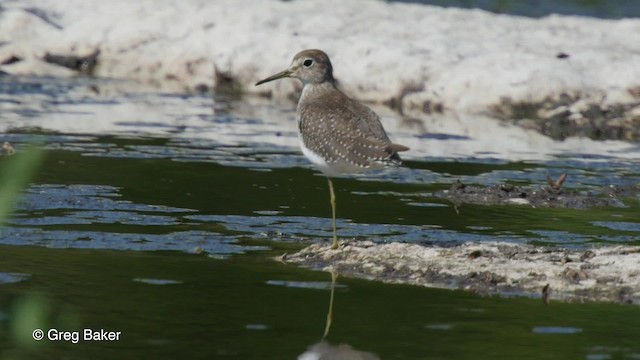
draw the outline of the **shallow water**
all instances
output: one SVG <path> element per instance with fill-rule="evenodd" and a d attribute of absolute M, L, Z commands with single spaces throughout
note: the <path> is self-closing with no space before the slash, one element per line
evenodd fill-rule
<path fill-rule="evenodd" d="M 539 17 L 554 14 L 585 16 L 601 18 L 611 18 L 616 19 L 621 18 L 640 17 L 640 5 L 638 2 L 626 0 L 592 0 L 588 1 L 566 0 L 540 0 L 532 1 L 510 0 L 393 0 L 401 2 L 412 2 L 449 7 L 476 8 L 497 13 L 531 17 Z"/>
<path fill-rule="evenodd" d="M 53 358 L 65 353 L 71 358 L 92 358 L 180 356 L 216 358 L 295 358 L 322 339 L 330 296 L 331 276 L 274 262 L 271 257 L 300 248 L 308 241 L 330 241 L 331 225 L 326 180 L 317 174 L 298 151 L 293 104 L 273 104 L 264 100 L 239 101 L 198 95 L 170 95 L 128 90 L 127 85 L 115 82 L 0 77 L 1 138 L 20 149 L 28 142 L 41 141 L 46 158 L 0 234 L 0 283 L 1 355 L 7 358 Z M 496 124 L 493 138 L 482 132 L 486 119 L 458 117 L 452 122 L 436 118 L 396 120 L 400 116 L 379 109 L 394 141 L 413 147 L 405 157 L 407 167 L 336 179 L 340 237 L 389 241 L 447 242 L 497 240 L 580 247 L 603 243 L 640 245 L 639 199 L 626 199 L 620 207 L 579 210 L 503 206 L 455 205 L 433 195 L 457 181 L 489 185 L 501 182 L 545 186 L 547 177 L 568 173 L 567 188 L 598 193 L 605 185 L 631 185 L 640 182 L 640 149 L 635 143 L 579 141 L 553 142 L 520 129 Z M 391 285 L 339 278 L 335 293 L 334 320 L 327 339 L 331 346 L 346 344 L 384 359 L 427 358 L 640 358 L 640 308 L 607 304 L 543 304 L 540 300 L 521 298 L 481 298 L 469 293 Z M 122 340 L 101 342 L 35 341 L 30 336 L 35 328 L 80 331 L 84 328 L 122 331 Z M 322 342 L 313 349 L 335 349 Z"/>

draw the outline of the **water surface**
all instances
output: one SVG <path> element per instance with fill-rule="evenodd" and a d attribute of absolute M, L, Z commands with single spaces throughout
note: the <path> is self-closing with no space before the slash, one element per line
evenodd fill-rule
<path fill-rule="evenodd" d="M 496 13 L 532 17 L 540 17 L 554 14 L 583 16 L 614 19 L 625 18 L 636 18 L 640 16 L 640 5 L 638 2 L 626 0 L 539 0 L 533 1 L 511 0 L 393 0 L 396 1 L 413 2 L 448 7 L 475 8 Z"/>
<path fill-rule="evenodd" d="M 330 299 L 331 275 L 281 264 L 272 258 L 293 251 L 312 241 L 331 241 L 331 222 L 326 182 L 298 151 L 293 104 L 274 104 L 264 100 L 232 100 L 200 95 L 166 94 L 132 91 L 117 82 L 3 77 L 0 82 L 2 141 L 8 141 L 21 150 L 29 142 L 40 141 L 46 157 L 0 233 L 0 352 L 3 358 L 114 358 L 123 356 L 141 358 L 175 357 L 235 359 L 288 359 L 318 349 L 361 351 L 386 359 L 461 358 L 535 358 L 572 359 L 640 357 L 639 308 L 610 304 L 544 304 L 538 299 L 482 297 L 466 292 L 419 288 L 340 278 L 334 289 L 334 320 L 325 342 L 321 342 Z M 582 210 L 505 206 L 455 205 L 433 195 L 457 182 L 490 185 L 500 181 L 545 187 L 547 177 L 568 173 L 567 188 L 596 194 L 609 184 L 624 186 L 640 183 L 640 150 L 636 143 L 579 141 L 553 142 L 513 127 L 492 124 L 501 135 L 490 139 L 478 124 L 491 124 L 490 120 L 460 117 L 455 124 L 432 131 L 443 119 L 425 118 L 420 124 L 383 109 L 379 110 L 393 140 L 413 147 L 405 157 L 407 167 L 336 179 L 339 234 L 344 238 L 435 243 L 494 240 L 579 247 L 607 244 L 640 244 L 639 199 L 625 199 L 623 206 Z M 34 341 L 30 335 L 35 328 L 80 331 L 85 328 L 122 331 L 122 340 L 96 342 Z M 10 158 L 1 157 L 0 169 L 5 169 Z"/>

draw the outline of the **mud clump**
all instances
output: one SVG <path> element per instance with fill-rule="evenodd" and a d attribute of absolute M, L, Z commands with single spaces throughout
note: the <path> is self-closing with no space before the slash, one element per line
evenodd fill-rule
<path fill-rule="evenodd" d="M 640 189 L 639 185 L 619 186 L 612 185 L 604 187 L 598 191 L 583 192 L 562 187 L 565 177 L 557 180 L 548 179 L 548 186 L 521 186 L 505 183 L 488 186 L 462 184 L 459 180 L 447 190 L 440 191 L 433 194 L 437 197 L 449 200 L 456 205 L 468 204 L 487 205 L 527 205 L 535 207 L 549 207 L 583 209 L 598 207 L 616 207 L 623 206 L 626 199 L 640 197 Z"/>
<path fill-rule="evenodd" d="M 369 241 L 348 241 L 340 249 L 332 250 L 328 244 L 313 244 L 294 254 L 287 256 L 285 262 L 321 270 L 337 272 L 341 275 L 376 280 L 391 283 L 399 283 L 441 288 L 466 290 L 485 295 L 520 295 L 539 298 L 545 303 L 550 300 L 573 301 L 604 301 L 629 304 L 640 304 L 640 271 L 637 266 L 640 262 L 640 251 L 638 247 L 628 246 L 602 246 L 583 250 L 494 242 L 470 242 L 447 246 L 439 246 L 403 243 L 380 244 Z"/>

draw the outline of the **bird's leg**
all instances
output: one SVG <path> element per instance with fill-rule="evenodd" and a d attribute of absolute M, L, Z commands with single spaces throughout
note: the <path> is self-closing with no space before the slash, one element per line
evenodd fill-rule
<path fill-rule="evenodd" d="M 334 250 L 338 248 L 338 243 L 336 225 L 336 199 L 334 190 L 331 178 L 327 177 L 328 181 L 330 193 L 330 200 L 332 208 L 333 233 L 333 240 L 332 247 L 330 247 Z"/>

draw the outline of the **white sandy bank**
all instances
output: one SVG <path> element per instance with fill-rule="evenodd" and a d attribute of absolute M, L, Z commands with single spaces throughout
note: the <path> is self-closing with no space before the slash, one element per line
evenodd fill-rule
<path fill-rule="evenodd" d="M 23 0 L 3 2 L 0 19 L 0 63 L 14 56 L 23 60 L 0 66 L 0 70 L 13 74 L 74 75 L 72 71 L 43 62 L 45 53 L 83 56 L 100 49 L 96 76 L 133 79 L 171 90 L 189 89 L 201 84 L 215 85 L 214 71 L 233 78 L 247 92 L 273 92 L 276 97 L 283 98 L 295 92 L 295 81 L 283 81 L 255 89 L 253 82 L 285 68 L 295 53 L 303 48 L 322 48 L 333 60 L 336 75 L 345 91 L 359 99 L 377 102 L 401 101 L 405 108 L 421 108 L 428 104 L 440 104 L 449 109 L 481 111 L 505 98 L 515 101 L 536 101 L 566 93 L 602 99 L 606 102 L 623 103 L 638 101 L 629 90 L 640 87 L 640 19 L 610 20 L 557 16 L 535 19 L 491 14 L 483 11 L 362 0 L 344 1 L 337 0 L 313 1 L 186 0 L 92 1 Z M 569 57 L 558 58 L 561 53 Z"/>

